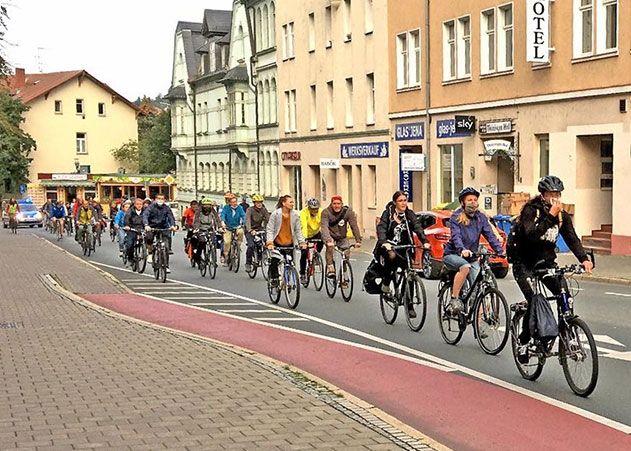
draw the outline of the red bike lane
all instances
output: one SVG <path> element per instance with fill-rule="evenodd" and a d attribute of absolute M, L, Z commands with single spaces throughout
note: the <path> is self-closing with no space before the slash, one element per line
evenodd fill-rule
<path fill-rule="evenodd" d="M 225 316 L 208 311 L 131 294 L 90 294 L 81 296 L 98 305 L 127 316 L 170 328 L 198 335 L 253 351 L 304 370 L 375 406 L 446 446 L 459 450 L 504 449 L 529 451 L 535 449 L 576 450 L 588 449 L 631 450 L 631 436 L 605 425 L 522 394 L 453 372 L 448 372 L 374 351 L 303 334 Z"/>

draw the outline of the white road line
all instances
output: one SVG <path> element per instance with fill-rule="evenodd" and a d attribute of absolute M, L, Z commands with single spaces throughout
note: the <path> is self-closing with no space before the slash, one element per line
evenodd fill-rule
<path fill-rule="evenodd" d="M 173 296 L 170 294 L 168 294 L 168 298 L 172 300 L 225 300 L 234 299 L 233 297 L 219 296 Z"/>
<path fill-rule="evenodd" d="M 267 324 L 263 322 L 245 317 L 239 317 L 220 312 L 213 312 L 216 314 L 277 328 L 369 350 L 434 368 L 444 371 L 458 371 L 487 382 L 565 410 L 620 431 L 626 434 L 631 434 L 631 426 L 619 422 L 570 404 L 527 389 L 467 367 L 403 345 L 345 326 L 313 316 L 294 311 L 289 311 L 277 306 L 236 294 L 197 285 L 181 281 L 177 281 L 182 284 L 225 295 L 231 295 L 236 298 L 262 305 L 317 322 L 407 353 L 426 360 L 421 360 L 381 349 L 335 338 L 273 324 Z M 89 262 L 93 264 L 120 271 L 131 272 L 117 267 L 93 261 Z M 173 304 L 184 305 L 175 302 L 147 295 L 153 299 Z M 190 308 L 198 308 L 200 307 L 188 306 Z M 153 277 L 147 273 L 146 277 Z"/>
<path fill-rule="evenodd" d="M 609 295 L 623 297 L 631 297 L 631 294 L 618 293 L 614 292 L 605 292 L 606 295 Z"/>
<path fill-rule="evenodd" d="M 309 320 L 302 318 L 292 318 L 289 317 L 285 318 L 254 318 L 255 320 L 262 321 L 286 322 L 296 322 L 300 321 L 305 322 L 309 321 Z"/>
<path fill-rule="evenodd" d="M 227 306 L 244 306 L 253 305 L 250 303 L 240 303 L 236 302 L 232 303 L 217 303 L 204 302 L 200 303 L 191 303 L 187 305 L 198 306 L 222 306 L 220 307 Z"/>
<path fill-rule="evenodd" d="M 624 344 L 607 335 L 603 335 L 595 334 L 593 336 L 595 341 L 599 342 L 622 347 L 627 347 Z"/>
<path fill-rule="evenodd" d="M 276 314 L 277 312 L 276 310 L 270 309 L 232 309 L 226 310 L 228 309 L 224 309 L 219 311 L 226 313 L 272 313 Z"/>

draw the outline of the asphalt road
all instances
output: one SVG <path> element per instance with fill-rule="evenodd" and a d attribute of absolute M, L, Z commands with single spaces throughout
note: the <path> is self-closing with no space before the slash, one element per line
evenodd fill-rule
<path fill-rule="evenodd" d="M 202 278 L 196 269 L 192 269 L 183 251 L 183 234 L 179 232 L 175 238 L 169 281 L 176 282 L 163 285 L 148 277 L 125 271 L 119 258 L 117 246 L 104 233 L 104 243 L 88 260 L 127 284 L 133 291 L 176 302 L 191 304 L 239 317 L 350 341 L 450 367 L 471 377 L 476 377 L 539 398 L 563 408 L 585 415 L 596 414 L 601 422 L 618 422 L 614 426 L 631 433 L 631 392 L 628 388 L 631 372 L 631 287 L 597 283 L 581 282 L 579 295 L 575 298 L 575 310 L 589 325 L 596 338 L 599 351 L 600 374 L 597 388 L 589 398 L 583 399 L 573 394 L 566 383 L 558 361 L 549 359 L 538 382 L 530 382 L 521 378 L 515 366 L 509 344 L 499 356 L 487 356 L 479 347 L 469 327 L 458 346 L 450 346 L 444 342 L 438 329 L 437 312 L 437 281 L 425 281 L 428 299 L 428 315 L 423 331 L 416 333 L 409 330 L 402 310 L 393 326 L 386 325 L 381 316 L 378 297 L 361 292 L 361 278 L 370 260 L 369 249 L 354 252 L 355 289 L 351 303 L 343 302 L 339 293 L 332 299 L 311 287 L 302 290 L 300 303 L 296 311 L 289 311 L 281 298 L 280 308 L 270 305 L 265 284 L 261 274 L 251 281 L 243 270 L 235 274 L 222 267 L 218 268 L 216 279 Z M 520 292 L 510 275 L 498 283 L 510 304 L 520 300 Z M 29 231 L 52 241 L 81 258 L 79 246 L 69 237 L 59 242 L 43 230 Z"/>

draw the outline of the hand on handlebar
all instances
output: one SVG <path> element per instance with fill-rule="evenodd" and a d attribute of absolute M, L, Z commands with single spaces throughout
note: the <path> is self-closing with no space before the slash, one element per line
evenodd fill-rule
<path fill-rule="evenodd" d="M 356 248 L 361 248 L 362 244 L 361 242 L 357 242 L 355 243 L 354 243 L 353 247 Z"/>
<path fill-rule="evenodd" d="M 383 243 L 382 246 L 384 248 L 388 251 L 391 251 L 393 246 L 391 243 Z"/>
<path fill-rule="evenodd" d="M 307 248 L 307 243 L 305 242 L 303 242 L 299 244 L 299 248 L 302 250 L 308 249 Z"/>
<path fill-rule="evenodd" d="M 427 250 L 431 249 L 431 244 L 428 242 L 423 244 L 423 248 Z"/>
<path fill-rule="evenodd" d="M 470 250 L 466 249 L 465 249 L 461 251 L 461 256 L 465 258 L 470 258 L 472 256 L 472 252 Z"/>
<path fill-rule="evenodd" d="M 592 274 L 593 267 L 593 263 L 589 260 L 585 260 L 582 265 L 585 269 L 586 273 L 590 275 Z"/>
<path fill-rule="evenodd" d="M 146 232 L 150 232 L 151 231 L 151 227 L 148 225 L 147 224 L 144 228 Z"/>

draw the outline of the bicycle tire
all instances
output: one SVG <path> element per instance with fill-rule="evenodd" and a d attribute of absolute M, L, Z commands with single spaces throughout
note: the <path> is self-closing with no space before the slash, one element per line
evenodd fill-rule
<path fill-rule="evenodd" d="M 323 287 L 325 274 L 323 261 L 320 253 L 316 252 L 314 255 L 312 262 L 312 269 L 313 273 L 312 276 L 314 284 L 316 291 L 321 291 Z"/>
<path fill-rule="evenodd" d="M 261 262 L 262 275 L 263 275 L 265 281 L 268 281 L 269 277 L 269 261 L 270 257 L 268 249 L 264 249 L 262 253 Z"/>
<path fill-rule="evenodd" d="M 215 280 L 217 269 L 217 250 L 216 248 L 212 243 L 209 247 L 210 252 L 209 253 L 209 267 L 208 269 L 210 278 Z"/>
<path fill-rule="evenodd" d="M 205 246 L 200 250 L 200 254 L 198 257 L 198 261 L 197 265 L 200 272 L 201 277 L 205 277 L 207 273 L 208 267 L 208 257 L 206 248 Z"/>
<path fill-rule="evenodd" d="M 423 327 L 426 319 L 427 311 L 427 297 L 425 288 L 423 282 L 417 275 L 413 275 L 407 282 L 405 301 L 405 313 L 408 326 L 413 332 L 419 332 Z M 410 318 L 410 305 L 416 313 L 416 318 Z"/>
<path fill-rule="evenodd" d="M 301 284 L 304 288 L 308 288 L 310 284 L 312 276 L 312 263 L 308 261 L 305 270 L 304 279 L 304 283 L 301 278 Z"/>
<path fill-rule="evenodd" d="M 563 372 L 567 382 L 573 392 L 579 396 L 584 397 L 588 397 L 594 390 L 597 384 L 599 372 L 598 352 L 595 341 L 590 329 L 582 319 L 576 317 L 568 320 L 566 324 L 570 327 L 564 329 L 560 335 L 565 335 L 564 339 L 560 336 L 559 347 L 559 356 L 560 362 L 563 368 Z M 579 352 L 591 355 L 591 375 L 589 375 L 589 381 L 583 386 L 579 387 L 576 380 L 571 373 L 571 364 L 579 361 L 573 357 Z M 571 350 L 572 354 L 571 356 L 566 346 L 570 339 L 573 347 L 579 347 L 575 350 Z M 587 340 L 588 349 L 586 349 L 580 331 L 577 329 L 582 329 L 582 334 Z"/>
<path fill-rule="evenodd" d="M 300 299 L 300 282 L 297 270 L 294 266 L 290 265 L 289 266 L 285 266 L 284 277 L 285 278 L 284 291 L 286 302 L 290 309 L 296 309 L 299 303 Z"/>
<path fill-rule="evenodd" d="M 389 294 L 381 293 L 379 298 L 380 300 L 380 308 L 382 315 L 385 322 L 390 325 L 394 323 L 398 315 L 398 311 L 399 303 L 397 299 L 393 295 Z"/>
<path fill-rule="evenodd" d="M 161 268 L 160 254 L 156 249 L 154 244 L 153 257 L 153 262 L 154 276 L 156 280 L 159 280 L 160 276 L 160 266 Z"/>
<path fill-rule="evenodd" d="M 187 244 L 186 248 L 186 253 L 189 259 L 189 262 L 191 266 L 191 268 L 194 268 L 196 264 L 195 259 L 193 255 L 192 249 L 189 248 L 193 246 L 192 245 L 190 241 Z"/>
<path fill-rule="evenodd" d="M 254 279 L 256 277 L 258 270 L 259 263 L 258 258 L 258 253 L 257 249 L 254 249 L 254 255 L 252 256 L 252 260 L 250 265 L 251 267 L 250 271 L 246 271 L 250 279 Z"/>
<path fill-rule="evenodd" d="M 495 288 L 488 286 L 482 294 L 477 297 L 474 307 L 474 319 L 473 324 L 476 338 L 480 347 L 486 354 L 493 355 L 499 354 L 504 348 L 508 340 L 510 319 L 510 313 L 508 304 L 502 292 Z"/>
<path fill-rule="evenodd" d="M 333 275 L 334 273 L 334 278 L 330 278 L 326 273 L 325 280 L 325 284 L 326 292 L 329 298 L 333 298 L 334 297 L 337 290 L 338 281 L 337 280 L 336 263 L 337 262 L 333 261 L 334 270 Z"/>
<path fill-rule="evenodd" d="M 353 275 L 352 266 L 349 261 L 343 259 L 340 272 L 340 290 L 342 297 L 345 302 L 350 302 L 353 293 L 354 283 Z"/>
<path fill-rule="evenodd" d="M 138 272 L 139 274 L 143 274 L 146 268 L 147 262 L 147 249 L 144 243 L 140 246 L 140 252 L 141 258 L 138 263 Z"/>
<path fill-rule="evenodd" d="M 130 263 L 131 269 L 134 272 L 138 272 L 139 263 L 138 254 L 138 250 L 135 248 L 133 252 L 132 258 Z"/>
<path fill-rule="evenodd" d="M 271 303 L 276 304 L 278 304 L 280 300 L 281 292 L 279 287 L 278 286 L 274 287 L 273 288 L 268 278 L 267 284 L 268 292 L 268 293 Z"/>
<path fill-rule="evenodd" d="M 451 294 L 451 283 L 445 283 L 438 294 L 438 319 L 440 332 L 442 337 L 445 342 L 451 345 L 456 345 L 461 339 L 464 333 L 465 328 L 460 328 L 459 319 L 448 313 L 447 309 L 450 302 Z"/>
<path fill-rule="evenodd" d="M 240 249 L 237 242 L 235 241 L 233 242 L 237 243 L 232 248 L 231 250 L 232 254 L 231 258 L 232 266 L 232 270 L 235 274 L 238 273 L 240 266 Z"/>
<path fill-rule="evenodd" d="M 523 363 L 518 360 L 518 352 L 520 344 L 519 340 L 520 324 L 524 315 L 524 312 L 519 312 L 514 314 L 511 320 L 511 345 L 514 361 L 521 376 L 525 379 L 531 381 L 537 380 L 541 374 L 546 360 L 545 356 L 536 354 L 529 354 L 529 358 L 528 362 Z"/>

